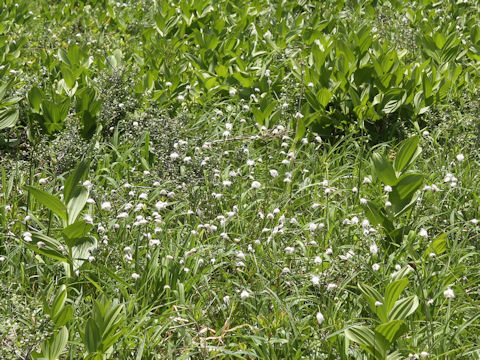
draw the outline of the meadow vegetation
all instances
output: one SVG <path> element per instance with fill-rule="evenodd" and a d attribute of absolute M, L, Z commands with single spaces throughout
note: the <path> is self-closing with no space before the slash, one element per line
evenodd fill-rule
<path fill-rule="evenodd" d="M 366 359 L 480 359 L 480 124 L 479 117 L 480 5 L 474 1 L 452 0 L 326 0 L 224 0 L 134 1 L 91 0 L 59 1 L 0 0 L 0 323 L 0 358 L 5 359 Z"/>

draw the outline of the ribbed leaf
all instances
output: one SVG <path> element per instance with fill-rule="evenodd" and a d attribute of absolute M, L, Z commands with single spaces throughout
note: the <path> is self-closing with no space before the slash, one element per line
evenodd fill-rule
<path fill-rule="evenodd" d="M 394 305 L 392 309 L 389 314 L 389 318 L 392 320 L 402 320 L 414 313 L 417 308 L 419 304 L 418 296 L 410 296 L 397 301 Z"/>
<path fill-rule="evenodd" d="M 37 201 L 38 201 L 46 207 L 51 210 L 64 221 L 67 222 L 67 210 L 65 206 L 59 199 L 45 191 L 36 188 L 31 186 L 24 187 L 34 196 Z"/>
<path fill-rule="evenodd" d="M 399 175 L 420 153 L 422 149 L 418 146 L 419 140 L 419 136 L 412 136 L 404 141 L 397 154 L 394 161 L 394 167 Z"/>
<path fill-rule="evenodd" d="M 408 330 L 403 320 L 392 320 L 392 321 L 380 325 L 376 327 L 376 332 L 382 335 L 390 344 L 394 342 L 400 336 Z"/>
<path fill-rule="evenodd" d="M 394 170 L 390 162 L 383 156 L 375 152 L 372 156 L 372 160 L 376 174 L 381 181 L 386 185 L 394 186 L 397 182 L 397 178 Z"/>
<path fill-rule="evenodd" d="M 403 279 L 391 282 L 387 287 L 386 289 L 385 296 L 385 306 L 387 313 L 392 309 L 395 303 L 398 299 L 401 293 L 405 288 L 409 282 L 408 279 L 404 278 Z"/>

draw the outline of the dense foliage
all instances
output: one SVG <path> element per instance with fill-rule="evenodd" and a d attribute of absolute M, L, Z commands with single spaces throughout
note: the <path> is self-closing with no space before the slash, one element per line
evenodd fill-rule
<path fill-rule="evenodd" d="M 192 358 L 287 359 L 356 359 L 453 358 L 480 359 L 479 180 L 479 125 L 480 5 L 472 1 L 314 0 L 266 0 L 94 1 L 0 1 L 0 294 L 0 358 L 5 359 L 188 359 Z"/>

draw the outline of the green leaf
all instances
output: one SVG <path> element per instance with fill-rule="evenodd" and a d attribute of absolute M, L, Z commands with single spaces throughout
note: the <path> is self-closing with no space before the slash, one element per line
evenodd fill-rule
<path fill-rule="evenodd" d="M 0 130 L 13 127 L 17 122 L 19 118 L 19 110 L 13 107 L 11 108 L 0 109 Z"/>
<path fill-rule="evenodd" d="M 403 320 L 392 320 L 392 321 L 380 325 L 375 328 L 376 332 L 382 335 L 390 344 L 394 343 L 396 339 L 407 331 L 408 329 Z"/>
<path fill-rule="evenodd" d="M 432 253 L 436 253 L 434 254 L 439 255 L 445 252 L 447 248 L 447 244 L 446 241 L 447 233 L 442 233 L 442 234 L 435 238 L 427 248 L 424 252 L 424 257 L 426 258 Z"/>
<path fill-rule="evenodd" d="M 33 108 L 35 112 L 39 113 L 40 111 L 41 102 L 44 96 L 42 92 L 38 87 L 34 86 L 33 86 L 28 93 L 27 97 L 31 107 Z"/>
<path fill-rule="evenodd" d="M 383 303 L 383 298 L 379 292 L 371 286 L 364 284 L 358 284 L 359 289 L 360 289 L 368 303 L 370 310 L 377 315 L 382 322 L 387 322 L 388 320 L 384 305 L 379 306 L 374 303 L 379 302 Z"/>
<path fill-rule="evenodd" d="M 64 325 L 60 330 L 53 335 L 50 339 L 46 341 L 45 352 L 46 357 L 47 355 L 48 360 L 57 360 L 65 349 L 68 339 L 69 334 L 67 329 Z"/>
<path fill-rule="evenodd" d="M 64 190 L 64 198 L 66 203 L 68 203 L 72 197 L 72 193 L 78 184 L 79 181 L 83 178 L 84 174 L 88 171 L 89 165 L 89 161 L 84 161 L 80 162 L 65 181 Z"/>
<path fill-rule="evenodd" d="M 376 174 L 382 182 L 386 185 L 394 186 L 397 182 L 397 178 L 394 170 L 390 162 L 383 156 L 376 152 L 372 156 L 372 160 Z"/>
<path fill-rule="evenodd" d="M 71 320 L 73 315 L 73 307 L 71 306 L 65 306 L 61 312 L 59 313 L 55 319 L 51 319 L 55 322 L 55 327 L 57 328 L 63 326 Z"/>
<path fill-rule="evenodd" d="M 88 191 L 84 186 L 79 186 L 72 192 L 71 197 L 67 205 L 68 221 L 68 225 L 73 224 L 84 207 L 88 198 Z"/>
<path fill-rule="evenodd" d="M 84 339 L 84 343 L 89 353 L 93 353 L 96 352 L 101 341 L 101 338 L 99 330 L 93 318 L 89 318 L 86 323 Z"/>
<path fill-rule="evenodd" d="M 81 238 L 86 236 L 93 226 L 89 224 L 84 220 L 80 220 L 75 222 L 63 229 L 62 234 L 68 239 Z"/>
<path fill-rule="evenodd" d="M 421 174 L 410 173 L 412 174 L 406 174 L 400 177 L 397 185 L 392 188 L 392 192 L 389 193 L 389 200 L 392 204 L 396 216 L 400 215 L 411 207 L 415 204 L 414 197 L 415 193 L 422 185 L 424 176 Z"/>
<path fill-rule="evenodd" d="M 61 71 L 64 80 L 69 89 L 73 88 L 73 87 L 75 84 L 76 79 L 75 79 L 73 74 L 71 70 L 67 66 L 63 65 L 62 67 L 61 65 Z"/>
<path fill-rule="evenodd" d="M 67 263 L 68 261 L 67 257 L 63 255 L 59 249 L 62 245 L 59 241 L 55 239 L 41 233 L 36 232 L 32 234 L 32 243 L 28 242 L 24 242 L 25 246 L 31 250 L 37 253 L 48 257 L 55 260 Z M 38 244 L 40 242 L 44 244 L 40 246 Z"/>
<path fill-rule="evenodd" d="M 388 349 L 388 344 L 381 334 L 375 332 L 368 328 L 364 326 L 353 326 L 345 331 L 345 336 L 349 339 L 357 343 L 377 359 L 383 359 Z"/>
<path fill-rule="evenodd" d="M 364 209 L 366 215 L 369 221 L 371 222 L 374 227 L 379 225 L 385 229 L 389 232 L 393 230 L 393 225 L 392 223 L 382 210 L 380 210 L 378 206 L 372 201 L 368 201 L 366 204 L 362 205 Z"/>
<path fill-rule="evenodd" d="M 62 310 L 63 310 L 67 296 L 67 290 L 65 285 L 62 285 L 54 299 L 52 305 L 51 309 L 49 314 L 52 319 L 57 317 Z"/>
<path fill-rule="evenodd" d="M 392 309 L 388 315 L 390 320 L 403 320 L 410 315 L 415 312 L 419 304 L 418 296 L 410 296 L 397 301 L 395 303 Z"/>
<path fill-rule="evenodd" d="M 421 151 L 421 147 L 418 147 L 419 141 L 419 136 L 412 136 L 402 142 L 400 149 L 397 154 L 394 161 L 394 167 L 397 173 L 397 174 L 401 174 L 403 170 L 415 160 L 419 155 Z"/>
<path fill-rule="evenodd" d="M 36 188 L 31 186 L 24 186 L 35 198 L 38 201 L 46 207 L 51 210 L 64 221 L 67 222 L 67 208 L 59 199 L 45 191 Z"/>
<path fill-rule="evenodd" d="M 323 108 L 325 108 L 328 104 L 332 98 L 333 94 L 326 88 L 322 88 L 316 93 L 318 101 Z"/>
<path fill-rule="evenodd" d="M 398 299 L 402 291 L 404 290 L 408 283 L 408 279 L 407 278 L 403 278 L 403 279 L 391 282 L 387 287 L 386 289 L 385 296 L 385 301 L 384 303 L 387 314 L 392 309 L 395 303 Z"/>

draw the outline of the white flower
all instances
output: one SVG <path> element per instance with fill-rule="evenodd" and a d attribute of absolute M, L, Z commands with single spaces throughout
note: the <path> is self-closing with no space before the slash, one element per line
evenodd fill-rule
<path fill-rule="evenodd" d="M 375 307 L 378 307 L 383 305 L 383 303 L 379 301 L 377 301 L 374 303 Z"/>
<path fill-rule="evenodd" d="M 251 185 L 252 188 L 257 189 L 261 187 L 261 183 L 257 181 L 253 181 Z"/>
<path fill-rule="evenodd" d="M 236 90 L 232 88 L 232 89 L 229 90 L 229 94 L 231 97 L 235 96 L 236 92 Z"/>
<path fill-rule="evenodd" d="M 181 156 L 176 152 L 174 152 L 170 154 L 170 158 L 171 160 L 175 160 L 179 158 Z"/>
<path fill-rule="evenodd" d="M 317 275 L 313 275 L 311 278 L 311 280 L 314 286 L 315 285 L 319 285 L 320 283 L 320 279 Z"/>
<path fill-rule="evenodd" d="M 287 247 L 284 249 L 285 253 L 290 255 L 294 253 L 295 249 L 294 247 Z"/>
<path fill-rule="evenodd" d="M 148 199 L 148 195 L 146 193 L 142 193 L 139 195 L 139 199 L 147 200 Z"/>
<path fill-rule="evenodd" d="M 326 249 L 325 253 L 326 255 L 330 255 L 333 254 L 333 250 L 331 248 L 327 248 L 329 249 Z"/>
<path fill-rule="evenodd" d="M 368 203 L 368 200 L 364 198 L 361 198 L 360 201 L 360 203 L 364 205 Z"/>
<path fill-rule="evenodd" d="M 250 297 L 250 295 L 248 291 L 247 290 L 243 290 L 240 295 L 240 296 L 242 299 L 246 299 L 246 298 Z"/>
<path fill-rule="evenodd" d="M 475 225 L 477 225 L 479 222 L 479 220 L 474 218 L 475 219 L 471 219 L 470 222 L 471 223 Z"/>
<path fill-rule="evenodd" d="M 430 354 L 428 352 L 424 351 L 423 350 L 420 354 L 422 358 L 426 358 L 429 357 Z"/>
<path fill-rule="evenodd" d="M 388 193 L 392 191 L 392 187 L 388 185 L 387 184 L 384 188 L 384 191 Z"/>
<path fill-rule="evenodd" d="M 456 155 L 456 157 L 457 161 L 461 162 L 465 160 L 465 158 L 463 154 L 460 154 Z"/>
<path fill-rule="evenodd" d="M 327 290 L 329 290 L 330 291 L 335 289 L 338 288 L 338 285 L 333 283 L 329 283 L 327 286 Z"/>
<path fill-rule="evenodd" d="M 111 208 L 111 203 L 107 201 L 105 203 L 104 201 L 101 205 L 101 209 L 104 210 L 110 210 Z"/>
<path fill-rule="evenodd" d="M 425 130 L 425 132 L 424 130 L 422 134 L 423 136 L 424 137 L 428 137 L 430 135 L 429 131 Z"/>
<path fill-rule="evenodd" d="M 179 94 L 181 95 L 178 95 L 177 100 L 181 102 L 185 100 L 183 99 L 185 99 L 183 95 Z"/>
<path fill-rule="evenodd" d="M 428 232 L 423 228 L 419 231 L 418 235 L 419 233 L 419 237 L 420 236 L 425 238 L 428 237 Z"/>
<path fill-rule="evenodd" d="M 363 182 L 363 184 L 369 184 L 371 183 L 371 179 L 367 177 L 364 177 Z"/>
<path fill-rule="evenodd" d="M 130 276 L 132 276 L 132 278 L 136 280 L 140 278 L 140 275 L 136 273 L 134 273 Z"/>
<path fill-rule="evenodd" d="M 373 255 L 376 255 L 378 252 L 378 248 L 376 244 L 372 244 L 369 249 L 370 249 L 370 253 Z"/>
<path fill-rule="evenodd" d="M 443 294 L 446 299 L 450 299 L 455 297 L 454 291 L 450 288 L 446 289 L 448 290 L 445 290 Z"/>
<path fill-rule="evenodd" d="M 357 193 L 358 192 L 358 188 L 357 187 L 353 187 L 351 191 L 353 192 L 351 193 Z"/>
<path fill-rule="evenodd" d="M 295 112 L 297 113 L 293 116 L 297 119 L 300 119 L 304 117 L 300 112 Z"/>
<path fill-rule="evenodd" d="M 314 263 L 317 265 L 318 265 L 322 263 L 322 260 L 320 256 L 316 256 L 314 259 Z"/>
<path fill-rule="evenodd" d="M 374 271 L 378 271 L 380 269 L 380 265 L 375 263 L 375 264 L 372 265 L 373 272 Z"/>
<path fill-rule="evenodd" d="M 47 183 L 48 181 L 48 179 L 46 178 L 42 178 L 40 179 L 39 180 L 39 184 L 40 184 L 42 185 Z"/>
<path fill-rule="evenodd" d="M 321 324 L 323 323 L 324 319 L 324 317 L 322 313 L 321 312 L 317 312 L 316 317 L 318 323 Z"/>
<path fill-rule="evenodd" d="M 386 201 L 385 203 L 385 207 L 391 207 L 392 205 L 392 203 L 390 201 Z"/>
<path fill-rule="evenodd" d="M 231 298 L 227 295 L 223 297 L 223 301 L 227 306 L 229 303 L 230 299 Z"/>
<path fill-rule="evenodd" d="M 165 210 L 167 208 L 168 204 L 167 202 L 160 201 L 156 203 L 155 206 L 156 207 L 158 211 Z"/>
<path fill-rule="evenodd" d="M 274 169 L 272 169 L 269 171 L 271 176 L 275 178 L 276 177 L 279 175 L 278 171 Z"/>

